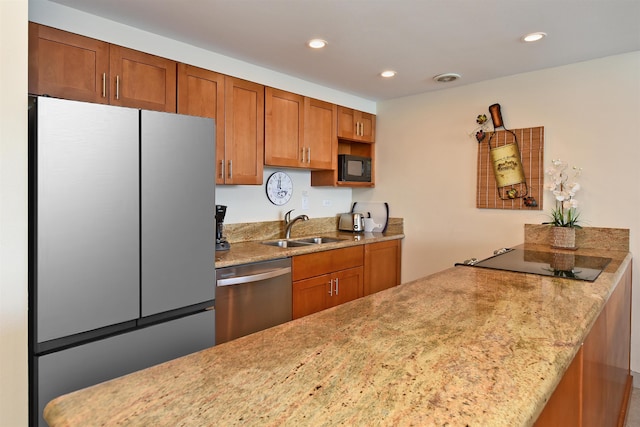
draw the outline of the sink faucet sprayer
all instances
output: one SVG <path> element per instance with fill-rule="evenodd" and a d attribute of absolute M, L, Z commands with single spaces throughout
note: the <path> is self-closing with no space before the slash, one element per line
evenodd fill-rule
<path fill-rule="evenodd" d="M 285 238 L 288 239 L 290 238 L 290 234 L 293 224 L 299 220 L 306 221 L 310 218 L 306 215 L 300 215 L 292 219 L 290 217 L 293 210 L 293 209 L 285 213 L 284 220 L 286 227 Z"/>

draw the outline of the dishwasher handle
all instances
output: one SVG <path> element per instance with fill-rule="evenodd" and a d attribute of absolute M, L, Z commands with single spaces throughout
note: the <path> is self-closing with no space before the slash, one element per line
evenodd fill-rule
<path fill-rule="evenodd" d="M 216 280 L 216 286 L 228 286 L 233 285 L 250 283 L 286 275 L 291 273 L 291 267 L 286 267 L 251 275 L 239 276 L 232 277 L 221 279 Z"/>

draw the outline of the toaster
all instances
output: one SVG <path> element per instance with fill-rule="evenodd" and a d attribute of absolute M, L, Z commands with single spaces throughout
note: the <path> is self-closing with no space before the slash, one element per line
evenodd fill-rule
<path fill-rule="evenodd" d="M 364 231 L 364 214 L 360 213 L 344 213 L 340 215 L 338 227 L 339 231 L 343 231 L 360 232 Z"/>

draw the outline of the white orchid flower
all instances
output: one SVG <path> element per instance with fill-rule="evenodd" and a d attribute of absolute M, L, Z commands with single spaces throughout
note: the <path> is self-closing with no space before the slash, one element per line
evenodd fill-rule
<path fill-rule="evenodd" d="M 549 177 L 549 181 L 544 184 L 544 188 L 552 192 L 556 200 L 556 206 L 552 213 L 553 224 L 557 226 L 572 227 L 578 227 L 577 221 L 578 215 L 575 210 L 578 206 L 578 201 L 574 198 L 577 191 L 581 189 L 580 184 L 574 180 L 581 174 L 581 168 L 573 167 L 573 174 L 571 182 L 569 182 L 568 163 L 559 159 L 555 159 L 550 163 L 553 165 L 544 171 Z"/>

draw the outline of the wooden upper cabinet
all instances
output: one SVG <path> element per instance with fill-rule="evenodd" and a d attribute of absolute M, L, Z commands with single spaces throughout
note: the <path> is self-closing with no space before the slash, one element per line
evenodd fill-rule
<path fill-rule="evenodd" d="M 335 169 L 337 166 L 337 105 L 311 98 L 305 98 L 304 142 L 309 149 L 308 157 L 310 158 L 309 167 L 313 169 Z"/>
<path fill-rule="evenodd" d="M 375 115 L 343 107 L 338 107 L 338 138 L 340 138 L 371 143 L 375 142 Z"/>
<path fill-rule="evenodd" d="M 105 42 L 30 22 L 29 23 L 29 41 L 28 92 L 35 95 L 42 95 L 95 103 L 108 103 L 109 54 L 109 44 Z"/>
<path fill-rule="evenodd" d="M 176 62 L 168 59 L 115 45 L 110 45 L 110 67 L 111 79 L 110 104 L 115 105 L 169 112 L 176 112 Z"/>
<path fill-rule="evenodd" d="M 304 96 L 272 88 L 266 86 L 265 91 L 265 164 L 273 166 L 296 167 L 306 167 L 306 149 L 304 145 Z"/>
<path fill-rule="evenodd" d="M 265 164 L 273 166 L 294 167 L 312 169 L 334 169 L 337 162 L 337 140 L 336 136 L 337 118 L 337 107 L 332 104 L 281 90 L 267 87 L 265 91 Z"/>
<path fill-rule="evenodd" d="M 225 115 L 224 106 L 225 76 L 216 72 L 181 63 L 178 66 L 178 84 L 177 88 L 178 98 L 178 113 L 215 119 L 216 129 L 216 184 L 224 184 L 225 144 Z"/>
<path fill-rule="evenodd" d="M 224 175 L 226 184 L 262 184 L 263 179 L 265 93 L 264 86 L 251 82 L 225 75 L 225 132 Z"/>
<path fill-rule="evenodd" d="M 163 58 L 60 30 L 30 22 L 29 27 L 29 93 L 88 102 L 101 103 L 161 111 L 176 112 L 176 62 Z"/>

